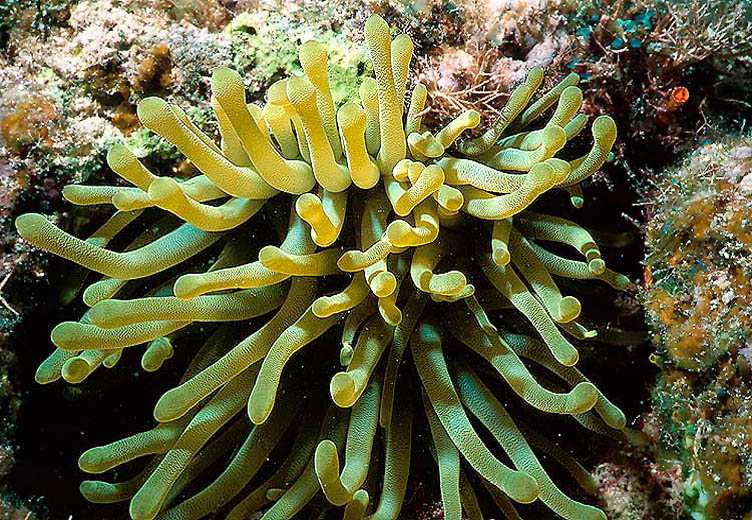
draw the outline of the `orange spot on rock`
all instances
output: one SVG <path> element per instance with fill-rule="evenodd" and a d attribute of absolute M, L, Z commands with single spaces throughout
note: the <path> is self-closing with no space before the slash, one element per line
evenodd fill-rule
<path fill-rule="evenodd" d="M 675 87 L 671 92 L 670 96 L 672 101 L 679 104 L 683 104 L 687 102 L 689 98 L 689 90 L 684 87 Z"/>
<path fill-rule="evenodd" d="M 668 99 L 666 103 L 666 111 L 670 112 L 676 110 L 685 104 L 688 100 L 690 96 L 689 91 L 686 87 L 675 87 L 669 94 Z"/>

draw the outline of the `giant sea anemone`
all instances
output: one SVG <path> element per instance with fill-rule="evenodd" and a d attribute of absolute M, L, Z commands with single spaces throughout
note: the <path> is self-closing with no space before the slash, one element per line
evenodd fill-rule
<path fill-rule="evenodd" d="M 200 519 L 218 511 L 235 520 L 263 511 L 263 520 L 296 518 L 306 507 L 318 517 L 397 519 L 408 488 L 413 438 L 429 439 L 437 463 L 445 519 L 480 518 L 479 501 L 471 484 L 481 482 L 507 518 L 518 518 L 514 504 L 540 500 L 558 515 L 571 520 L 606 519 L 598 508 L 570 499 L 549 478 L 530 445 L 557 458 L 588 489 L 590 477 L 570 456 L 533 430 L 522 432 L 500 401 L 500 391 L 518 395 L 529 406 L 551 414 L 569 414 L 588 429 L 622 438 L 638 438 L 625 424 L 625 415 L 574 367 L 579 354 L 568 338 L 590 338 L 595 334 L 579 323 L 580 300 L 559 290 L 556 279 L 599 279 L 620 290 L 629 287 L 629 279 L 607 268 L 592 234 L 572 221 L 537 211 L 549 190 L 566 190 L 577 207 L 583 202 L 580 183 L 603 165 L 617 136 L 613 119 L 603 115 L 592 122 L 593 145 L 583 157 L 566 159 L 554 157 L 587 126 L 575 73 L 532 101 L 544 75 L 536 68 L 510 95 L 497 120 L 476 138 L 462 137 L 480 124 L 478 112 L 467 111 L 435 133 L 421 124 L 427 97 L 424 85 L 415 85 L 406 111 L 403 103 L 413 45 L 405 33 L 392 39 L 388 25 L 376 15 L 366 22 L 365 35 L 375 74 L 360 85 L 359 100 L 335 108 L 329 86 L 326 49 L 312 40 L 299 48 L 304 73 L 272 84 L 264 108 L 247 103 L 242 77 L 231 69 L 219 68 L 212 75 L 212 104 L 221 133 L 221 144 L 199 130 L 180 108 L 156 97 L 142 100 L 137 109 L 141 123 L 177 147 L 201 173 L 187 180 L 153 174 L 123 144 L 111 148 L 107 159 L 113 171 L 134 186 L 67 186 L 63 195 L 75 205 L 112 204 L 118 210 L 85 241 L 67 234 L 40 214 L 22 214 L 15 223 L 23 239 L 102 275 L 82 292 L 88 310 L 80 320 L 59 323 L 50 334 L 56 349 L 38 369 L 38 382 L 80 382 L 102 365 L 110 367 L 143 344 L 142 368 L 155 372 L 183 344 L 193 345 L 206 334 L 179 384 L 162 395 L 154 410 L 155 428 L 87 451 L 78 460 L 81 470 L 97 475 L 139 458 L 145 462 L 140 473 L 126 482 L 83 481 L 80 492 L 91 502 L 129 501 L 132 520 Z M 558 383 L 532 376 L 527 363 L 546 369 Z M 288 457 L 269 457 L 276 445 L 289 447 Z M 425 438 L 412 431 L 427 424 Z"/>

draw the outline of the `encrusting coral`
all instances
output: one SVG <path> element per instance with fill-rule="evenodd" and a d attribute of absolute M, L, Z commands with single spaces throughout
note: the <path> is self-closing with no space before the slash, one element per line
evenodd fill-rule
<path fill-rule="evenodd" d="M 654 436 L 660 443 L 662 459 L 678 464 L 683 471 L 684 511 L 696 519 L 750 518 L 752 500 L 748 483 L 752 478 L 752 382 L 752 285 L 749 278 L 752 273 L 752 225 L 750 199 L 752 192 L 752 138 L 742 135 L 704 144 L 676 165 L 664 172 L 650 221 L 646 227 L 647 241 L 645 304 L 656 350 L 651 359 L 662 368 L 652 393 L 654 422 L 658 425 Z"/>
<path fill-rule="evenodd" d="M 565 452 L 533 431 L 522 433 L 488 385 L 496 374 L 529 405 L 545 412 L 571 415 L 589 430 L 637 442 L 641 436 L 625 427 L 625 415 L 574 367 L 579 355 L 567 336 L 584 339 L 595 335 L 578 322 L 580 301 L 561 292 L 554 278 L 599 279 L 621 290 L 631 285 L 626 277 L 608 269 L 590 232 L 570 221 L 527 209 L 547 190 L 567 190 L 575 207 L 583 203 L 579 183 L 604 165 L 617 134 L 612 118 L 601 116 L 592 123 L 593 146 L 584 156 L 569 161 L 553 157 L 585 127 L 587 117 L 577 114 L 582 98 L 574 73 L 531 103 L 543 73 L 535 68 L 510 96 L 498 120 L 477 138 L 458 141 L 458 136 L 480 124 L 478 112 L 466 111 L 435 134 L 421 126 L 427 88 L 419 84 L 413 89 L 406 115 L 403 102 L 413 45 L 405 33 L 391 39 L 388 25 L 373 15 L 364 28 L 375 76 L 360 85 L 360 101 L 333 106 L 324 47 L 311 40 L 299 49 L 304 73 L 272 84 L 264 107 L 247 103 L 242 78 L 232 70 L 219 67 L 212 76 L 212 104 L 222 135 L 220 146 L 196 127 L 181 109 L 158 98 L 143 99 L 137 109 L 142 124 L 176 146 L 202 174 L 184 181 L 154 175 L 123 145 L 114 146 L 107 157 L 111 168 L 134 187 L 68 185 L 63 195 L 76 205 L 113 204 L 118 210 L 85 241 L 65 233 L 39 214 L 24 214 L 15 223 L 22 238 L 104 276 L 82 292 L 89 309 L 79 322 L 62 322 L 50 334 L 56 349 L 37 371 L 38 382 L 80 382 L 101 365 L 112 367 L 128 347 L 145 344 L 142 367 L 153 372 L 174 354 L 174 346 L 201 333 L 192 323 L 221 322 L 196 353 L 179 385 L 165 393 L 154 408 L 155 428 L 85 452 L 78 462 L 84 472 L 99 474 L 143 456 L 151 459 L 136 477 L 123 482 L 84 481 L 80 491 L 91 502 L 130 501 L 131 519 L 198 519 L 226 507 L 228 519 L 241 519 L 266 508 L 263 519 L 291 519 L 308 504 L 322 512 L 344 505 L 344 519 L 397 519 L 407 491 L 413 424 L 423 409 L 430 429 L 446 518 L 460 520 L 463 511 L 478 519 L 478 502 L 470 481 L 481 481 L 507 518 L 518 518 L 513 503 L 540 501 L 569 520 L 606 519 L 599 509 L 570 499 L 552 482 L 531 449 L 531 443 L 563 464 L 586 490 L 594 487 L 586 472 Z M 507 465 L 485 444 L 469 416 L 474 416 L 501 446 L 513 465 Z M 231 452 L 228 464 L 207 486 L 190 486 L 201 473 Z M 521 359 L 541 365 L 563 382 L 539 384 Z M 337 361 L 343 367 L 329 379 L 329 399 L 320 399 L 316 380 Z M 277 465 L 267 459 L 278 442 L 292 447 L 289 456 Z M 541 243 L 558 243 L 576 249 L 578 260 L 547 250 Z M 270 227 L 280 238 L 281 244 L 252 248 Z M 272 317 L 238 342 L 249 320 L 272 313 Z M 335 330 L 341 342 L 339 361 L 325 358 Z M 528 322 L 542 339 L 511 332 Z M 505 329 L 493 325 L 486 312 L 501 310 Z M 552 114 L 539 129 L 526 128 L 556 104 Z M 219 241 L 224 247 L 206 271 L 207 255 Z M 481 355 L 491 366 L 477 366 L 469 350 Z"/>

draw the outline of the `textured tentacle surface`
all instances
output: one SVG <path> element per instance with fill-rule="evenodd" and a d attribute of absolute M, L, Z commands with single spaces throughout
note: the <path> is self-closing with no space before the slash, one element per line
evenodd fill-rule
<path fill-rule="evenodd" d="M 241 76 L 228 68 L 216 69 L 211 80 L 213 108 L 219 128 L 217 139 L 202 132 L 182 110 L 156 97 L 143 100 L 137 109 L 143 125 L 176 146 L 202 174 L 184 181 L 150 171 L 122 143 L 111 148 L 107 164 L 131 186 L 69 186 L 63 194 L 72 204 L 112 206 L 112 217 L 85 240 L 70 235 L 39 213 L 19 216 L 15 226 L 25 240 L 80 265 L 64 288 L 68 302 L 81 290 L 89 310 L 79 320 L 59 323 L 50 334 L 55 349 L 36 372 L 36 381 L 80 383 L 139 352 L 142 369 L 159 373 L 179 359 L 192 358 L 184 377 L 160 397 L 153 411 L 156 427 L 86 451 L 78 462 L 84 472 L 97 474 L 144 461 L 138 476 L 121 482 L 85 481 L 80 489 L 86 499 L 97 503 L 128 502 L 132 520 L 196 520 L 207 518 L 289 520 L 314 511 L 317 518 L 397 520 L 409 486 L 413 438 L 432 439 L 446 518 L 482 518 L 484 504 L 473 488 L 478 474 L 505 518 L 520 518 L 513 503 L 540 500 L 555 514 L 568 519 L 603 519 L 601 511 L 568 497 L 552 482 L 527 443 L 549 452 L 587 486 L 582 470 L 541 436 L 519 429 L 501 403 L 513 399 L 545 413 L 571 415 L 586 428 L 623 440 L 642 442 L 639 434 L 625 428 L 626 416 L 577 369 L 577 340 L 595 335 L 575 320 L 588 311 L 570 291 L 580 279 L 600 280 L 619 290 L 632 287 L 628 278 L 609 269 L 592 233 L 571 221 L 529 209 L 545 205 L 551 191 L 567 190 L 576 208 L 583 201 L 580 183 L 603 165 L 617 136 L 609 116 L 597 117 L 591 129 L 593 144 L 583 157 L 565 160 L 567 143 L 585 128 L 576 73 L 539 96 L 544 71 L 537 68 L 509 95 L 497 121 L 486 123 L 471 109 L 437 130 L 424 126 L 428 91 L 420 83 L 406 96 L 413 44 L 405 33 L 393 38 L 385 20 L 373 15 L 365 25 L 365 39 L 375 76 L 361 83 L 357 99 L 338 107 L 333 101 L 325 46 L 310 40 L 299 49 L 303 74 L 279 80 L 269 88 L 265 106 L 247 104 Z M 472 369 L 477 362 L 500 381 L 487 386 Z M 547 383 L 527 362 L 536 363 L 562 381 Z M 549 247 L 551 242 L 569 246 L 581 259 L 572 259 Z M 503 462 L 485 441 L 495 439 L 512 462 Z M 86 269 L 105 276 L 86 285 Z M 196 353 L 185 346 L 200 343 L 202 335 L 209 336 Z M 521 319 L 531 336 L 515 332 Z M 486 438 L 470 415 L 491 433 Z"/>

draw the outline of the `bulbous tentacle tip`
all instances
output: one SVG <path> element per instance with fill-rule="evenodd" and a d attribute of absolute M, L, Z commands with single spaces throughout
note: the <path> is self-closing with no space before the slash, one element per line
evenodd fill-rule
<path fill-rule="evenodd" d="M 275 82 L 267 90 L 267 98 L 269 103 L 279 106 L 285 106 L 289 104 L 289 100 L 287 97 L 287 79 L 283 79 Z"/>
<path fill-rule="evenodd" d="M 192 299 L 199 294 L 197 289 L 198 283 L 202 277 L 197 274 L 187 274 L 179 277 L 172 288 L 176 298 L 184 300 Z"/>
<path fill-rule="evenodd" d="M 130 503 L 129 511 L 131 520 L 153 520 L 159 512 L 159 504 L 155 504 L 156 501 L 149 495 L 143 492 L 148 492 L 148 488 L 142 488 L 133 498 Z"/>
<path fill-rule="evenodd" d="M 621 274 L 617 274 L 614 278 L 614 282 L 617 289 L 622 290 L 636 290 L 637 286 L 626 276 Z"/>
<path fill-rule="evenodd" d="M 155 340 L 150 343 L 147 349 L 144 353 L 141 360 L 141 365 L 144 370 L 148 372 L 155 372 L 168 360 L 174 356 L 174 350 L 170 341 L 169 338 L 163 337 Z"/>
<path fill-rule="evenodd" d="M 492 255 L 492 259 L 495 264 L 501 267 L 508 265 L 511 259 L 511 256 L 507 247 L 498 247 L 493 250 Z"/>
<path fill-rule="evenodd" d="M 612 413 L 608 414 L 606 420 L 608 425 L 613 428 L 619 430 L 623 430 L 626 425 L 626 417 L 624 413 L 619 409 L 615 408 Z"/>
<path fill-rule="evenodd" d="M 425 343 L 435 345 L 441 345 L 441 337 L 439 331 L 436 326 L 430 323 L 423 322 L 419 326 L 417 333 L 420 340 Z"/>
<path fill-rule="evenodd" d="M 542 139 L 547 149 L 551 149 L 558 150 L 566 144 L 566 132 L 562 127 L 554 125 L 545 128 Z"/>
<path fill-rule="evenodd" d="M 161 423 L 168 422 L 178 419 L 186 412 L 180 404 L 182 400 L 180 398 L 180 386 L 167 391 L 160 397 L 153 411 L 153 416 L 156 421 Z"/>
<path fill-rule="evenodd" d="M 367 491 L 364 489 L 359 489 L 359 490 L 355 492 L 353 496 L 353 500 L 359 502 L 363 503 L 364 501 L 367 506 L 367 504 L 369 499 L 369 495 Z"/>
<path fill-rule="evenodd" d="M 455 188 L 445 184 L 440 188 L 435 197 L 440 206 L 445 210 L 451 212 L 458 212 L 464 204 L 464 197 L 460 191 Z"/>
<path fill-rule="evenodd" d="M 336 116 L 338 125 L 342 129 L 349 129 L 355 127 L 360 127 L 365 129 L 366 121 L 366 114 L 359 104 L 352 102 L 348 102 L 341 106 L 337 112 Z"/>
<path fill-rule="evenodd" d="M 311 56 L 317 53 L 322 54 L 326 54 L 326 47 L 315 39 L 310 39 L 305 42 L 300 46 L 300 50 L 305 52 L 307 55 Z"/>
<path fill-rule="evenodd" d="M 99 474 L 105 472 L 110 468 L 103 463 L 106 456 L 106 449 L 103 447 L 94 447 L 81 454 L 78 460 L 78 466 L 83 471 L 90 474 Z"/>
<path fill-rule="evenodd" d="M 219 67 L 213 71 L 210 81 L 211 88 L 213 95 L 222 106 L 231 95 L 244 92 L 244 85 L 241 77 L 235 70 L 225 67 Z"/>
<path fill-rule="evenodd" d="M 392 294 L 396 290 L 397 284 L 396 277 L 391 272 L 383 271 L 376 274 L 369 282 L 370 287 L 375 295 L 380 298 L 384 298 Z"/>
<path fill-rule="evenodd" d="M 359 88 L 359 96 L 363 102 L 364 106 L 372 102 L 378 102 L 377 85 L 375 78 L 370 77 L 366 77 L 362 82 Z"/>
<path fill-rule="evenodd" d="M 430 158 L 437 158 L 444 154 L 445 150 L 444 146 L 428 131 L 421 134 L 414 132 L 409 135 L 407 139 L 407 143 L 410 149 L 417 153 Z"/>
<path fill-rule="evenodd" d="M 604 273 L 606 269 L 606 265 L 604 261 L 599 258 L 589 260 L 588 265 L 588 269 L 594 274 L 599 275 Z"/>
<path fill-rule="evenodd" d="M 34 379 L 37 384 L 48 384 L 54 382 L 57 378 L 56 374 L 54 377 L 47 371 L 43 365 L 40 365 L 35 372 Z"/>
<path fill-rule="evenodd" d="M 369 35 L 373 36 L 386 34 L 387 36 L 389 33 L 389 29 L 388 25 L 384 19 L 377 14 L 372 14 L 366 22 L 365 27 L 365 33 L 368 38 Z"/>
<path fill-rule="evenodd" d="M 473 109 L 469 109 L 464 115 L 466 127 L 470 129 L 475 128 L 480 124 L 481 118 L 480 113 Z"/>
<path fill-rule="evenodd" d="M 316 211 L 321 207 L 322 203 L 320 198 L 316 195 L 312 193 L 304 193 L 297 198 L 295 205 L 296 213 L 302 218 L 312 217 Z"/>
<path fill-rule="evenodd" d="M 327 54 L 326 47 L 316 40 L 308 40 L 300 46 L 298 52 L 300 61 L 304 68 L 313 67 L 317 65 L 322 66 L 326 64 Z"/>
<path fill-rule="evenodd" d="M 258 425 L 263 424 L 268 418 L 271 413 L 273 403 L 268 403 L 259 399 L 254 399 L 253 394 L 248 402 L 247 413 L 249 418 L 253 424 Z"/>
<path fill-rule="evenodd" d="M 96 498 L 99 493 L 98 492 L 100 488 L 100 483 L 96 481 L 87 480 L 80 482 L 79 488 L 79 492 L 87 501 L 95 503 L 98 502 Z"/>
<path fill-rule="evenodd" d="M 137 106 L 137 115 L 142 124 L 148 127 L 151 124 L 158 124 L 170 110 L 169 106 L 165 100 L 155 96 L 142 99 Z"/>
<path fill-rule="evenodd" d="M 549 164 L 545 162 L 540 162 L 533 166 L 526 177 L 525 181 L 537 185 L 546 186 L 553 185 L 556 181 L 557 176 L 554 168 Z"/>
<path fill-rule="evenodd" d="M 381 305 L 379 309 L 381 315 L 385 322 L 392 326 L 396 326 L 400 324 L 403 318 L 402 311 L 397 307 L 393 305 L 389 306 L 385 305 Z"/>
<path fill-rule="evenodd" d="M 544 71 L 542 67 L 535 67 L 530 70 L 526 79 L 526 84 L 532 85 L 536 86 L 542 82 L 544 74 Z"/>
<path fill-rule="evenodd" d="M 414 162 L 410 159 L 405 158 L 396 163 L 392 171 L 392 175 L 397 181 L 404 182 L 408 180 L 408 175 L 409 169 Z M 419 134 L 415 134 L 416 136 Z"/>
<path fill-rule="evenodd" d="M 580 80 L 581 78 L 579 74 L 575 72 L 572 72 L 562 81 L 566 83 L 571 83 L 572 85 L 576 85 Z"/>
<path fill-rule="evenodd" d="M 282 250 L 275 246 L 267 245 L 262 248 L 259 252 L 259 260 L 262 265 L 266 266 L 273 265 L 274 261 L 287 256 Z"/>
<path fill-rule="evenodd" d="M 349 345 L 344 345 L 340 351 L 340 365 L 345 366 L 345 367 L 349 365 L 352 359 L 353 353 L 353 348 Z"/>
<path fill-rule="evenodd" d="M 50 337 L 53 344 L 59 348 L 67 350 L 76 349 L 75 341 L 73 341 L 76 332 L 80 325 L 78 322 L 70 321 L 65 321 L 54 327 L 50 334 Z"/>
<path fill-rule="evenodd" d="M 325 439 L 320 442 L 316 449 L 314 457 L 315 472 L 319 480 L 324 484 L 328 484 L 333 482 L 339 478 L 339 464 L 337 447 L 335 443 L 329 439 Z"/>
<path fill-rule="evenodd" d="M 130 160 L 133 155 L 123 143 L 118 142 L 111 146 L 106 155 L 106 160 L 111 169 L 116 169 L 119 164 L 120 165 L 130 161 Z"/>
<path fill-rule="evenodd" d="M 554 174 L 555 183 L 558 184 L 564 181 L 568 176 L 571 171 L 571 165 L 567 161 L 557 158 L 550 158 L 543 162 L 553 168 Z"/>
<path fill-rule="evenodd" d="M 446 273 L 434 274 L 430 284 L 432 292 L 444 296 L 455 296 L 463 292 L 467 285 L 467 279 L 463 272 L 454 270 Z"/>
<path fill-rule="evenodd" d="M 314 301 L 311 307 L 312 313 L 317 317 L 322 318 L 329 317 L 330 313 L 331 306 L 329 300 L 325 299 L 325 297 L 321 297 Z"/>
<path fill-rule="evenodd" d="M 567 343 L 567 344 L 556 350 L 552 352 L 554 356 L 558 362 L 565 366 L 572 366 L 576 365 L 579 359 L 579 353 L 576 348 L 571 345 Z"/>
<path fill-rule="evenodd" d="M 290 102 L 294 105 L 299 106 L 300 104 L 312 102 L 314 99 L 316 94 L 316 90 L 312 83 L 303 77 L 297 76 L 292 76 L 287 83 L 287 96 Z"/>
<path fill-rule="evenodd" d="M 582 90 L 575 85 L 568 85 L 562 92 L 560 98 L 571 98 L 573 102 L 581 101 L 582 97 Z"/>
<path fill-rule="evenodd" d="M 75 204 L 76 197 L 76 193 L 81 189 L 81 185 L 70 184 L 63 187 L 62 194 L 66 200 Z"/>
<path fill-rule="evenodd" d="M 534 502 L 539 497 L 540 488 L 535 479 L 530 474 L 518 471 L 510 476 L 509 483 L 504 490 L 511 498 L 517 502 L 525 504 Z"/>
<path fill-rule="evenodd" d="M 110 324 L 117 314 L 118 305 L 115 301 L 107 299 L 97 303 L 90 309 L 89 319 L 91 324 L 104 328 L 110 328 Z"/>
<path fill-rule="evenodd" d="M 593 408 L 597 401 L 599 394 L 597 389 L 591 382 L 581 382 L 576 385 L 568 395 L 566 405 L 568 412 L 574 414 L 583 413 Z"/>
<path fill-rule="evenodd" d="M 558 305 L 559 317 L 559 321 L 562 323 L 568 323 L 579 317 L 581 310 L 581 304 L 574 296 L 566 296 L 560 300 Z"/>
<path fill-rule="evenodd" d="M 615 139 L 617 131 L 616 123 L 612 117 L 603 114 L 595 119 L 592 124 L 592 130 L 593 136 L 597 139 L 609 138 L 610 139 Z"/>
<path fill-rule="evenodd" d="M 85 380 L 87 376 L 91 373 L 91 366 L 83 359 L 77 357 L 67 360 L 63 366 L 61 373 L 62 376 L 65 381 L 71 384 L 78 384 Z"/>
<path fill-rule="evenodd" d="M 330 382 L 330 393 L 335 404 L 340 407 L 345 408 L 351 407 L 354 403 L 352 399 L 356 392 L 355 382 L 350 374 L 346 372 L 339 372 L 333 376 Z"/>
<path fill-rule="evenodd" d="M 15 226 L 17 231 L 21 237 L 28 240 L 37 235 L 37 234 L 42 227 L 49 224 L 49 222 L 43 215 L 36 213 L 26 213 L 17 217 L 15 221 Z"/>
<path fill-rule="evenodd" d="M 213 70 L 210 81 L 211 81 L 212 89 L 214 89 L 215 84 L 232 83 L 242 79 L 238 73 L 234 69 L 227 67 L 218 67 Z"/>
<path fill-rule="evenodd" d="M 405 246 L 405 239 L 412 234 L 412 228 L 409 223 L 403 220 L 394 220 L 387 226 L 386 235 L 387 240 L 392 244 L 398 247 Z"/>

